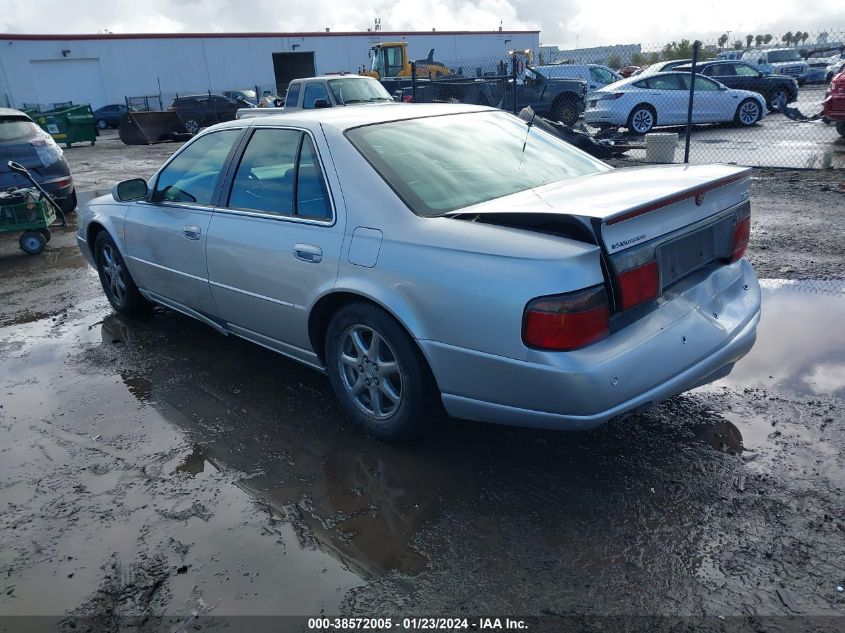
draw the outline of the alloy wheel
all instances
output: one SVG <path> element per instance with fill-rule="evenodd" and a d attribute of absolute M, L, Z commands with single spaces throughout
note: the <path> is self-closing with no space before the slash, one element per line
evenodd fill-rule
<path fill-rule="evenodd" d="M 779 111 L 784 109 L 787 104 L 787 94 L 783 91 L 777 91 L 771 98 L 770 103 L 773 110 Z"/>
<path fill-rule="evenodd" d="M 744 125 L 752 125 L 759 119 L 760 111 L 759 104 L 752 101 L 748 101 L 740 106 L 739 118 L 741 123 Z"/>
<path fill-rule="evenodd" d="M 109 291 L 118 303 L 122 303 L 126 300 L 127 294 L 127 287 L 122 264 L 118 259 L 111 245 L 107 244 L 102 247 L 101 254 L 101 267 L 107 287 Z"/>
<path fill-rule="evenodd" d="M 400 408 L 403 396 L 403 387 L 401 369 L 396 356 L 387 340 L 375 330 L 365 325 L 353 325 L 345 330 L 340 338 L 338 353 L 338 367 L 344 388 L 351 399 L 360 410 L 373 419 L 382 420 L 389 418 Z"/>
<path fill-rule="evenodd" d="M 642 134 L 646 133 L 651 130 L 654 124 L 654 118 L 650 111 L 646 109 L 640 109 L 634 113 L 632 120 L 632 125 L 635 132 Z"/>

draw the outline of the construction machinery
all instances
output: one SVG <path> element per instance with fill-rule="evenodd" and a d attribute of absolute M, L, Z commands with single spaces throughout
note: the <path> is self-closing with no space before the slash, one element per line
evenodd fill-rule
<path fill-rule="evenodd" d="M 372 77 L 380 81 L 410 79 L 412 74 L 411 66 L 412 62 L 408 57 L 407 42 L 387 42 L 375 44 L 370 50 L 371 65 L 369 70 L 362 69 L 360 74 Z M 452 73 L 444 64 L 433 60 L 435 49 L 431 49 L 426 59 L 413 61 L 417 79 L 435 79 Z"/>

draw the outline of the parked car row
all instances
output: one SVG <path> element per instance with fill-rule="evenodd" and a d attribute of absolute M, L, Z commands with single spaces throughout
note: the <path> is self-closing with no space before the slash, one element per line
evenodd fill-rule
<path fill-rule="evenodd" d="M 685 124 L 687 120 L 691 77 L 689 72 L 664 72 L 646 76 L 633 76 L 610 85 L 589 95 L 584 118 L 588 125 L 599 128 L 624 126 L 636 134 L 646 134 L 659 125 L 676 125 Z M 767 105 L 765 98 L 757 92 L 745 90 L 732 89 L 710 78 L 696 74 L 693 90 L 695 95 L 691 121 L 698 124 L 734 122 L 741 126 L 752 126 L 765 116 Z"/>

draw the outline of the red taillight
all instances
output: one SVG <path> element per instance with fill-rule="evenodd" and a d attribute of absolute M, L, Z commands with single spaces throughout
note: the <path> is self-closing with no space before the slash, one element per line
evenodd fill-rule
<path fill-rule="evenodd" d="M 621 309 L 627 309 L 656 298 L 659 294 L 659 269 L 656 259 L 618 274 L 621 303 Z"/>
<path fill-rule="evenodd" d="M 410 103 L 413 102 L 413 96 L 411 95 L 405 95 L 402 97 L 402 101 L 406 103 Z"/>
<path fill-rule="evenodd" d="M 735 262 L 742 258 L 748 246 L 750 238 L 750 215 L 737 221 L 734 227 L 732 241 L 731 256 L 730 261 Z"/>
<path fill-rule="evenodd" d="M 523 322 L 523 340 L 526 345 L 537 348 L 562 351 L 578 349 L 596 342 L 609 335 L 609 312 L 606 292 L 603 286 L 596 286 L 585 290 L 559 295 L 538 298 L 533 300 L 526 306 Z"/>
<path fill-rule="evenodd" d="M 54 184 L 58 187 L 63 188 L 68 186 L 72 183 L 70 178 L 66 178 L 58 181 Z"/>

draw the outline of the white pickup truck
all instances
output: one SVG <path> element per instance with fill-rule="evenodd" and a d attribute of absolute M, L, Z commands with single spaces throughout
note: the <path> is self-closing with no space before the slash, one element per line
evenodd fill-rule
<path fill-rule="evenodd" d="M 236 118 L 242 119 L 306 109 L 326 108 L 362 104 L 385 103 L 396 104 L 392 97 L 376 79 L 357 75 L 329 75 L 292 80 L 288 87 L 284 108 L 244 108 L 237 111 Z"/>

